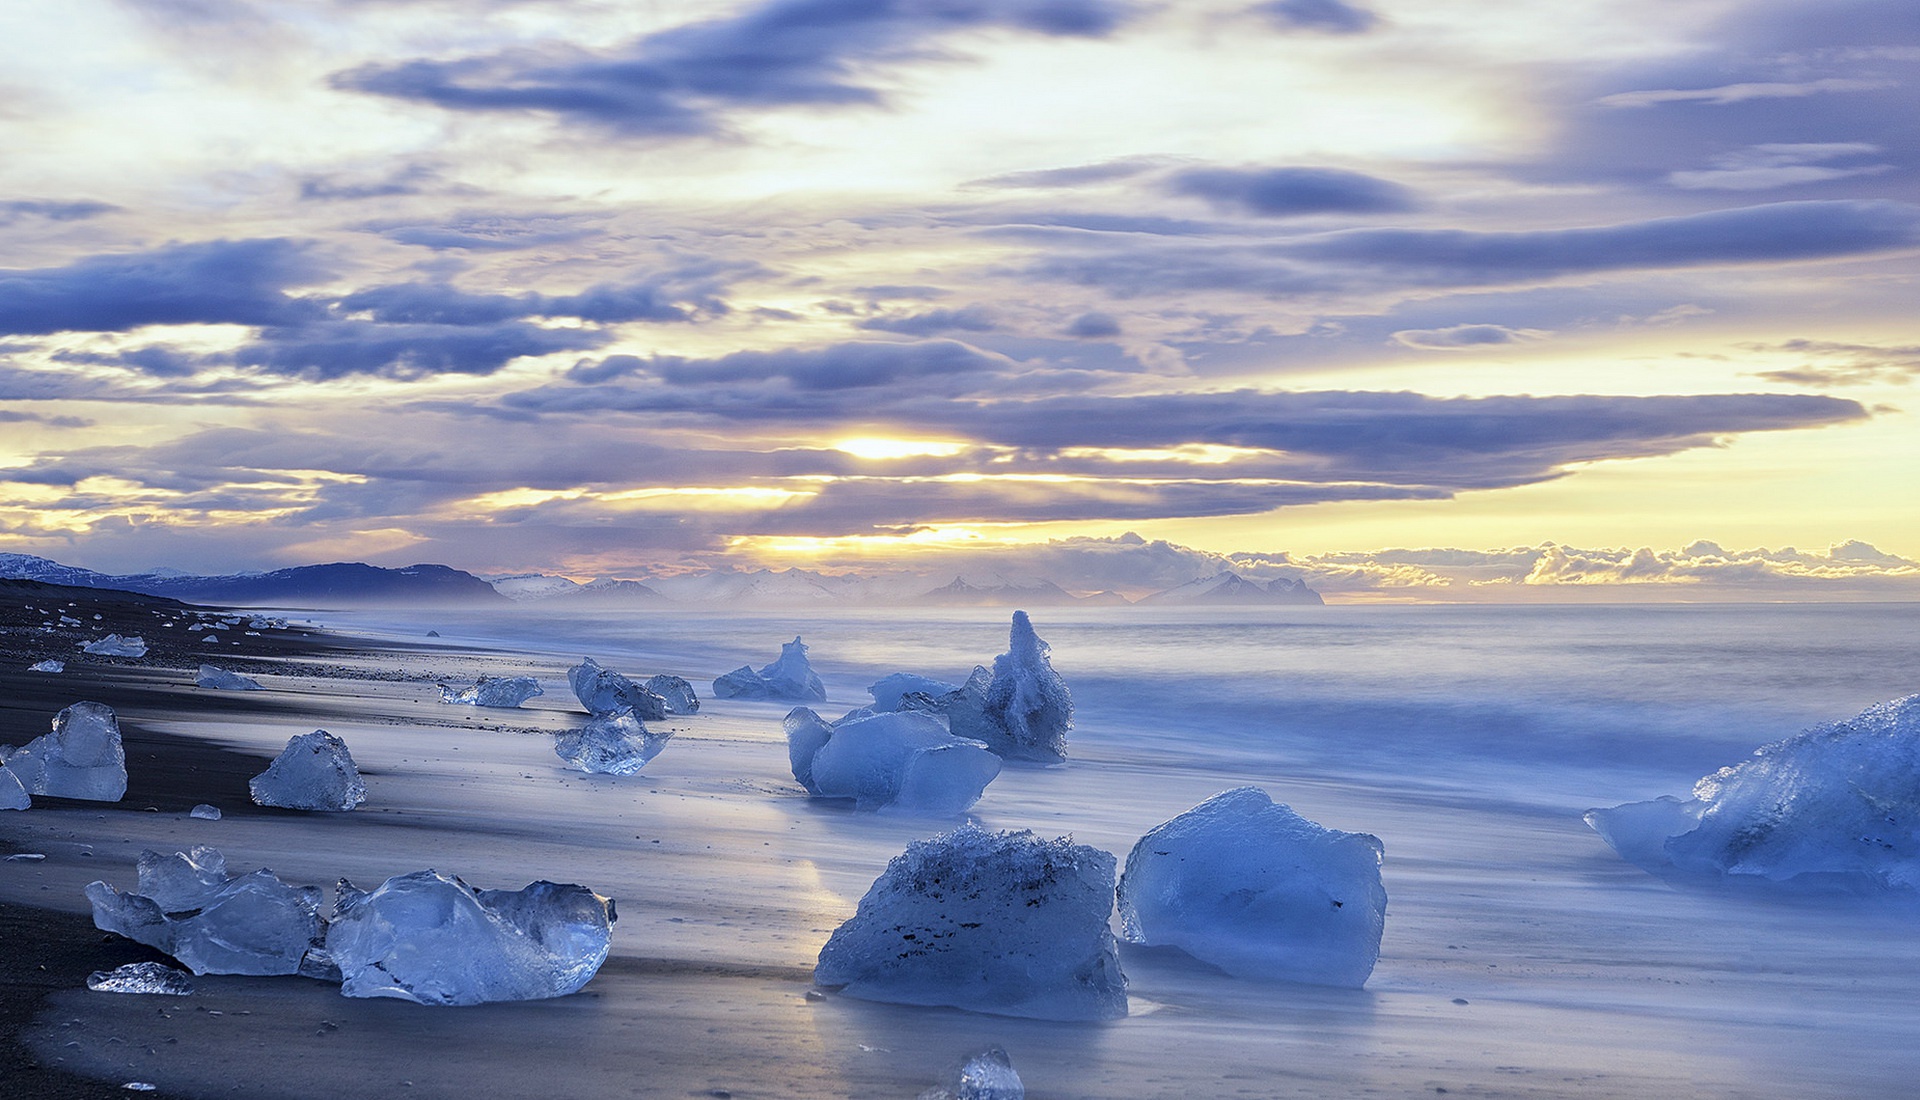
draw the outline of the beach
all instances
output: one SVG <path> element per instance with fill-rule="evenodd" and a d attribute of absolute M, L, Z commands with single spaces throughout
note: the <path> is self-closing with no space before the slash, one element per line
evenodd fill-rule
<path fill-rule="evenodd" d="M 193 688 L 191 655 L 72 662 L 62 675 L 26 674 L 20 650 L 7 652 L 4 740 L 20 744 L 68 702 L 94 697 L 119 711 L 133 784 L 118 805 L 45 800 L 0 818 L 0 844 L 45 860 L 0 863 L 0 900 L 18 942 L 8 966 L 50 967 L 8 987 L 8 1064 L 42 1066 L 31 1095 L 106 1096 L 137 1080 L 179 1097 L 500 1096 L 913 1097 L 982 1046 L 1004 1045 L 1034 1098 L 1433 1095 L 1540 1097 L 1899 1095 L 1920 1067 L 1914 913 L 1894 907 L 1679 890 L 1617 859 L 1578 819 L 1584 806 L 1675 792 L 1714 763 L 1745 754 L 1764 720 L 1792 728 L 1854 694 L 1890 693 L 1906 669 L 1844 650 L 1863 627 L 1853 620 L 1661 620 L 1743 644 L 1692 658 L 1728 670 L 1714 689 L 1669 655 L 1595 664 L 1599 648 L 1645 646 L 1643 619 L 1353 616 L 1316 609 L 1239 623 L 1061 614 L 1036 620 L 1082 708 L 1067 766 L 1006 768 L 969 816 L 990 828 L 1028 828 L 1124 855 L 1145 830 L 1216 792 L 1255 783 L 1320 823 L 1382 837 L 1390 908 L 1381 962 L 1363 991 L 1233 980 L 1170 951 L 1122 947 L 1132 1014 L 1112 1023 L 1061 1023 L 857 1001 L 811 984 L 816 953 L 894 854 L 958 821 L 866 813 L 807 798 L 788 770 L 779 704 L 708 699 L 709 680 L 804 630 L 830 688 L 829 717 L 866 701 L 864 685 L 889 670 L 959 673 L 1006 641 L 1004 612 L 952 612 L 937 621 L 688 615 L 544 621 L 449 611 L 325 615 L 338 630 L 244 639 L 222 665 L 259 677 L 267 690 L 234 694 Z M 103 995 L 84 989 L 85 971 L 154 955 L 86 928 L 86 882 L 131 886 L 138 852 L 216 845 L 236 873 L 266 866 L 294 885 L 373 884 L 430 866 L 489 889 L 577 881 L 617 901 L 611 958 L 584 990 L 567 998 L 455 1009 L 342 997 L 336 987 L 299 978 L 200 977 L 190 998 Z M 702 692 L 700 713 L 653 724 L 675 736 L 643 773 L 620 778 L 564 769 L 548 737 L 585 720 L 565 688 L 564 669 L 587 652 L 630 675 L 683 674 Z M 345 739 L 364 772 L 370 798 L 352 813 L 301 813 L 252 807 L 244 783 L 292 736 L 321 727 Z M 436 685 L 484 675 L 537 675 L 547 692 L 512 710 L 443 705 Z M 1428 675 L 1391 693 L 1350 665 L 1391 657 Z M 1220 666 L 1207 682 L 1140 675 L 1184 650 Z M 1795 621 L 1823 662 L 1750 641 Z M 1484 657 L 1498 646 L 1532 651 L 1529 672 Z M 1479 697 L 1474 677 L 1510 677 L 1505 701 Z M 219 822 L 187 816 L 202 801 L 224 810 Z"/>

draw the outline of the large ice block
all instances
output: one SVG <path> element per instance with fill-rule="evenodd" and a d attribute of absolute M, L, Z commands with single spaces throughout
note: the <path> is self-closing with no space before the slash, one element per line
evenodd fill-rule
<path fill-rule="evenodd" d="M 51 732 L 35 739 L 7 757 L 5 763 L 28 794 L 102 801 L 119 801 L 128 786 L 124 749 L 115 713 L 108 706 L 95 702 L 79 702 L 65 708 L 53 719 Z"/>
<path fill-rule="evenodd" d="M 1380 873 L 1383 845 L 1372 835 L 1330 830 L 1304 818 L 1254 786 L 1221 793 L 1151 830 L 1131 850 L 1119 885 L 1118 902 L 1125 935 L 1129 942 L 1176 947 L 1235 976 L 1356 987 L 1363 985 L 1378 959 L 1387 901 Z"/>
<path fill-rule="evenodd" d="M 291 887 L 265 868 L 237 877 L 228 876 L 219 851 L 198 846 L 189 853 L 166 855 L 150 850 L 140 856 L 138 889 L 123 894 L 101 880 L 86 886 L 97 928 L 124 936 L 168 954 L 197 974 L 295 974 L 320 941 L 323 924 L 318 912 L 323 893 L 316 887 Z"/>
<path fill-rule="evenodd" d="M 715 697 L 755 700 L 825 701 L 826 694 L 822 681 L 811 668 L 806 656 L 808 648 L 798 635 L 792 642 L 783 644 L 781 657 L 757 671 L 746 665 L 715 679 L 713 688 Z"/>
<path fill-rule="evenodd" d="M 294 737 L 261 775 L 254 777 L 249 784 L 252 801 L 263 806 L 315 811 L 349 811 L 365 801 L 367 789 L 343 740 L 323 730 Z"/>
<path fill-rule="evenodd" d="M 834 724 L 803 767 L 798 761 L 802 743 L 818 738 L 818 729 L 790 714 L 788 727 L 790 760 L 795 762 L 795 776 L 817 797 L 852 799 L 860 810 L 888 809 L 913 814 L 953 816 L 973 805 L 1001 769 L 1000 760 L 981 743 L 953 736 L 938 719 L 918 712 L 896 712 L 860 717 Z"/>
<path fill-rule="evenodd" d="M 671 732 L 651 732 L 629 712 L 622 711 L 616 714 L 591 717 L 581 728 L 559 735 L 555 742 L 555 753 L 571 766 L 583 772 L 622 775 L 634 774 L 662 750 L 671 736 Z"/>
<path fill-rule="evenodd" d="M 590 715 L 610 715 L 626 709 L 640 720 L 660 720 L 666 716 L 665 700 L 619 673 L 604 668 L 589 656 L 568 671 L 569 683 L 578 700 Z"/>
<path fill-rule="evenodd" d="M 1015 611 L 1012 618 L 1008 652 L 995 658 L 991 682 L 987 687 L 983 713 L 988 722 L 982 737 L 991 749 L 1009 758 L 1057 764 L 1066 758 L 1066 735 L 1072 726 L 1073 701 L 1063 679 L 1050 667 L 1050 646 L 1036 634 L 1025 611 Z"/>
<path fill-rule="evenodd" d="M 462 1005 L 563 996 L 584 987 L 607 957 L 615 911 L 612 901 L 578 885 L 536 882 L 518 891 L 483 891 L 438 871 L 426 870 L 391 878 L 372 891 L 362 892 L 342 880 L 325 948 L 343 976 L 342 993 L 352 997 L 392 997 L 429 1005 Z"/>
<path fill-rule="evenodd" d="M 1108 922 L 1113 907 L 1115 859 L 1111 854 L 1062 839 L 1042 840 L 1030 832 L 990 832 L 970 823 L 950 833 L 913 843 L 891 862 L 860 901 L 856 915 L 838 927 L 820 953 L 814 981 L 862 999 L 924 1005 L 946 1005 L 995 1014 L 1064 1020 L 1109 1019 L 1127 1015 L 1126 984 Z"/>

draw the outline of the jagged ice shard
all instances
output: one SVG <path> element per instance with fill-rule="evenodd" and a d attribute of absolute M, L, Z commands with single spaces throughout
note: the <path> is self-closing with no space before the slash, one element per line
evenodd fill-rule
<path fill-rule="evenodd" d="M 83 652 L 97 656 L 144 657 L 148 650 L 147 644 L 142 637 L 137 636 L 123 637 L 117 634 L 110 634 L 83 647 Z"/>
<path fill-rule="evenodd" d="M 582 728 L 560 735 L 555 742 L 555 753 L 575 769 L 589 773 L 628 775 L 638 771 L 664 748 L 672 732 L 651 733 L 631 712 L 622 711 L 616 714 L 592 717 Z"/>
<path fill-rule="evenodd" d="M 1006 758 L 1053 764 L 1066 760 L 1066 735 L 1072 727 L 1072 700 L 1064 681 L 1050 665 L 1050 646 L 1037 636 L 1025 611 L 1013 612 L 1008 652 L 995 658 L 992 672 L 978 665 L 967 682 L 937 700 L 954 734 L 983 741 L 994 752 Z"/>
<path fill-rule="evenodd" d="M 493 677 L 482 675 L 474 684 L 458 687 L 440 683 L 440 701 L 444 704 L 467 705 L 486 707 L 510 708 L 519 707 L 528 699 L 545 694 L 538 681 L 532 677 Z"/>
<path fill-rule="evenodd" d="M 643 720 L 660 720 L 666 716 L 665 700 L 620 674 L 604 668 L 589 656 L 568 671 L 569 684 L 577 698 L 589 714 L 597 716 L 615 714 L 623 710 L 631 711 L 636 718 Z"/>
<path fill-rule="evenodd" d="M 52 731 L 5 757 L 5 765 L 28 794 L 102 801 L 119 801 L 128 787 L 124 750 L 115 713 L 102 703 L 80 702 L 65 708 L 52 720 Z"/>
<path fill-rule="evenodd" d="M 1117 898 L 1125 937 L 1134 944 L 1171 946 L 1236 976 L 1360 988 L 1378 960 L 1387 900 L 1380 873 L 1383 846 L 1375 836 L 1327 829 L 1304 818 L 1253 786 L 1222 792 L 1150 831 L 1130 851 Z"/>
<path fill-rule="evenodd" d="M 658 674 L 648 679 L 645 686 L 647 691 L 662 698 L 667 713 L 674 715 L 689 715 L 699 712 L 700 703 L 691 684 L 682 677 L 665 674 Z"/>
<path fill-rule="evenodd" d="M 140 962 L 123 965 L 111 971 L 95 971 L 87 978 L 87 986 L 91 991 L 121 994 L 138 994 L 186 996 L 193 994 L 193 986 L 187 973 L 154 962 Z"/>
<path fill-rule="evenodd" d="M 220 851 L 204 846 L 166 856 L 148 849 L 139 856 L 137 890 L 123 894 L 101 880 L 86 886 L 96 926 L 167 953 L 196 974 L 280 975 L 325 970 L 316 950 L 324 923 L 318 913 L 323 894 L 317 887 L 292 887 L 265 869 L 230 878 Z"/>
<path fill-rule="evenodd" d="M 263 690 L 263 686 L 253 678 L 205 664 L 200 664 L 196 678 L 196 687 L 221 690 Z"/>
<path fill-rule="evenodd" d="M 1651 872 L 1815 891 L 1912 891 L 1920 888 L 1920 694 L 1874 705 L 1857 715 L 1759 748 L 1751 759 L 1699 779 L 1688 801 L 1669 797 L 1588 811 L 1584 819 L 1623 858 Z"/>
<path fill-rule="evenodd" d="M 538 881 L 518 891 L 477 890 L 458 878 L 427 870 L 391 878 L 372 891 L 362 892 L 343 880 L 339 885 L 336 910 L 326 935 L 326 948 L 343 976 L 342 993 L 352 997 L 392 997 L 429 1005 L 460 1005 L 557 997 L 575 992 L 590 980 L 607 957 L 615 914 L 613 902 L 582 886 Z"/>
<path fill-rule="evenodd" d="M 861 999 L 923 1005 L 945 1005 L 1000 1015 L 1066 1020 L 1113 1019 L 1127 1014 L 1126 984 L 1108 922 L 1113 906 L 1115 857 L 1064 838 L 1043 841 L 1030 832 L 990 832 L 970 823 L 950 833 L 913 843 L 892 861 L 860 901 L 856 915 L 837 928 L 820 953 L 814 981 Z"/>
<path fill-rule="evenodd" d="M 748 700 L 826 701 L 826 693 L 822 681 L 813 671 L 806 657 L 808 648 L 798 635 L 792 642 L 783 644 L 780 659 L 756 671 L 749 666 L 744 666 L 715 679 L 713 683 L 714 695 L 718 698 L 734 698 Z"/>
<path fill-rule="evenodd" d="M 901 712 L 866 715 L 830 724 L 803 706 L 787 715 L 790 762 L 796 778 L 816 797 L 853 799 L 858 809 L 945 816 L 958 815 L 975 803 L 1002 767 L 998 758 L 979 742 L 953 736 L 939 720 L 923 713 Z"/>
<path fill-rule="evenodd" d="M 322 729 L 294 737 L 263 773 L 250 781 L 249 787 L 252 800 L 262 806 L 314 811 L 350 811 L 366 800 L 367 790 L 347 747 L 341 739 Z"/>

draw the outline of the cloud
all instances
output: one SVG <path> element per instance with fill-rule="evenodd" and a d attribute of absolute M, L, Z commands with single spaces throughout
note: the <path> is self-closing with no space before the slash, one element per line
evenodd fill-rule
<path fill-rule="evenodd" d="M 0 409 L 0 423 L 38 423 L 50 427 L 66 429 L 91 427 L 96 421 L 74 416 L 56 416 L 50 417 L 35 413 L 4 409 Z"/>
<path fill-rule="evenodd" d="M 289 296 L 288 288 L 317 281 L 325 274 L 303 244 L 281 238 L 169 245 L 145 252 L 92 256 L 58 268 L 0 270 L 0 335 L 40 335 L 71 331 L 124 331 L 154 324 L 235 324 L 255 326 L 297 323 L 319 315 L 317 303 Z"/>
<path fill-rule="evenodd" d="M 1105 339 L 1120 336 L 1123 330 L 1118 320 L 1111 315 L 1103 312 L 1093 311 L 1078 316 L 1069 325 L 1066 330 L 1067 335 L 1080 339 Z"/>
<path fill-rule="evenodd" d="M 710 360 L 659 358 L 650 363 L 650 371 L 669 384 L 684 386 L 755 384 L 777 380 L 801 391 L 833 391 L 890 386 L 905 381 L 1007 371 L 1013 364 L 1010 360 L 953 340 L 939 340 L 916 343 L 847 343 L 821 349 L 787 349 L 775 351 L 741 351 Z"/>
<path fill-rule="evenodd" d="M 575 294 L 555 295 L 532 293 L 518 295 L 472 294 L 441 283 L 394 284 L 359 290 L 338 300 L 339 308 L 349 313 L 369 313 L 374 320 L 388 323 L 476 325 L 530 317 L 571 317 L 602 324 L 640 321 L 681 322 L 692 320 L 697 311 L 718 314 L 728 312 L 725 303 L 707 294 L 685 295 L 676 292 L 668 279 L 597 285 Z"/>
<path fill-rule="evenodd" d="M 260 339 L 231 353 L 233 364 L 275 375 L 323 382 L 361 374 L 410 381 L 441 374 L 489 375 L 518 358 L 601 347 L 612 338 L 609 334 L 593 329 L 551 328 L 516 322 L 486 325 L 390 324 L 332 320 L 323 324 L 264 329 Z"/>
<path fill-rule="evenodd" d="M 1285 217 L 1332 213 L 1367 214 L 1406 211 L 1415 205 L 1412 192 L 1401 185 L 1363 174 L 1339 169 L 1300 167 L 1256 168 L 1215 168 L 1186 169 L 1168 176 L 1164 186 L 1171 193 L 1204 199 L 1219 208 L 1235 210 L 1263 217 Z"/>
<path fill-rule="evenodd" d="M 1128 179 L 1163 166 L 1166 158 L 1143 156 L 1121 158 L 1092 164 L 1006 173 L 969 182 L 966 186 L 1014 189 L 1067 189 Z"/>
<path fill-rule="evenodd" d="M 118 206 L 102 202 L 86 200 L 63 201 L 62 200 L 16 200 L 0 201 L 0 226 L 11 225 L 30 217 L 62 222 L 89 219 L 120 210 Z"/>
<path fill-rule="evenodd" d="M 1314 31 L 1335 34 L 1359 34 L 1373 29 L 1381 22 L 1375 13 L 1337 0 L 1273 0 L 1251 9 L 1281 29 Z"/>
<path fill-rule="evenodd" d="M 1712 158 L 1710 169 L 1684 170 L 1669 173 L 1668 180 L 1675 187 L 1691 190 L 1760 190 L 1822 182 L 1894 170 L 1890 164 L 1831 166 L 1823 162 L 1872 155 L 1881 151 L 1873 143 L 1846 143 L 1767 143 Z"/>
<path fill-rule="evenodd" d="M 1514 329 L 1494 324 L 1462 324 L 1439 329 L 1402 330 L 1392 333 L 1392 340 L 1409 347 L 1427 350 L 1466 350 L 1494 346 L 1528 343 L 1548 338 L 1552 333 L 1534 329 Z"/>
<path fill-rule="evenodd" d="M 1696 89 L 1667 89 L 1624 92 L 1605 96 L 1595 101 L 1604 106 L 1618 108 L 1643 108 L 1672 103 L 1698 103 L 1721 106 L 1756 100 L 1802 98 L 1815 95 L 1882 90 L 1898 86 L 1894 81 L 1838 78 L 1825 78 L 1801 82 L 1765 82 L 1743 83 Z"/>
<path fill-rule="evenodd" d="M 448 61 L 422 60 L 359 67 L 333 76 L 337 88 L 429 103 L 449 110 L 538 112 L 638 136 L 669 137 L 713 134 L 724 130 L 723 115 L 735 109 L 793 106 L 827 107 L 882 104 L 885 96 L 865 78 L 876 69 L 931 55 L 931 42 L 947 34 L 970 29 L 1005 28 L 1056 37 L 1104 37 L 1132 15 L 1131 5 L 1115 0 L 769 0 L 729 17 L 688 24 L 641 37 L 614 51 L 598 52 L 553 46 Z"/>
<path fill-rule="evenodd" d="M 998 318 L 990 308 L 975 304 L 955 310 L 939 309 L 910 314 L 887 314 L 862 320 L 855 326 L 862 329 L 925 337 L 947 332 L 991 332 L 1001 327 Z"/>
<path fill-rule="evenodd" d="M 1748 344 L 1746 350 L 1769 354 L 1785 354 L 1803 358 L 1799 366 L 1755 372 L 1755 376 L 1776 382 L 1821 387 L 1868 384 L 1879 382 L 1905 383 L 1920 376 L 1920 346 L 1887 346 L 1816 340 L 1796 339 L 1774 344 Z"/>

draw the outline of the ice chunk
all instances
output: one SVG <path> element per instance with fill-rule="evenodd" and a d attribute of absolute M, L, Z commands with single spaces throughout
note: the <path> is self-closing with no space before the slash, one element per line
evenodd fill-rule
<path fill-rule="evenodd" d="M 1380 873 L 1383 846 L 1375 836 L 1327 829 L 1304 818 L 1254 786 L 1220 793 L 1147 833 L 1130 851 L 1117 899 L 1125 936 L 1131 943 L 1174 946 L 1235 976 L 1339 986 L 1362 987 L 1378 959 L 1387 901 Z"/>
<path fill-rule="evenodd" d="M 1821 726 L 1756 750 L 1753 758 L 1698 780 L 1688 801 L 1670 797 L 1589 811 L 1584 819 L 1624 858 L 1650 871 L 1815 890 L 1913 890 L 1920 887 L 1920 694 L 1874 705 L 1851 719 Z"/>
<path fill-rule="evenodd" d="M 136 636 L 123 637 L 117 634 L 110 634 L 105 637 L 84 646 L 83 651 L 89 654 L 102 656 L 143 657 L 147 654 L 147 645 L 142 637 Z"/>
<path fill-rule="evenodd" d="M 622 775 L 634 774 L 662 750 L 671 736 L 671 732 L 651 733 L 631 712 L 622 711 L 616 714 L 593 716 L 580 728 L 561 735 L 555 741 L 555 753 L 571 766 L 583 772 Z"/>
<path fill-rule="evenodd" d="M 153 851 L 142 852 L 139 864 L 140 884 L 136 891 L 122 894 L 101 880 L 86 886 L 97 928 L 124 936 L 168 954 L 195 973 L 267 975 L 299 973 L 320 940 L 324 924 L 319 915 L 320 889 L 283 884 L 269 869 L 229 878 L 219 851 L 201 846 L 191 852 L 165 856 Z"/>
<path fill-rule="evenodd" d="M 188 973 L 153 962 L 140 962 L 123 965 L 111 971 L 95 971 L 87 978 L 87 987 L 93 991 L 126 994 L 148 994 L 186 996 L 193 994 L 193 987 Z"/>
<path fill-rule="evenodd" d="M 29 793 L 16 774 L 4 764 L 0 764 L 0 810 L 24 810 L 30 808 L 31 800 Z"/>
<path fill-rule="evenodd" d="M 700 705 L 692 685 L 682 677 L 664 674 L 659 674 L 650 678 L 645 685 L 647 691 L 662 698 L 667 714 L 686 715 L 697 713 Z"/>
<path fill-rule="evenodd" d="M 1029 832 L 990 832 L 970 823 L 950 833 L 909 844 L 868 890 L 853 917 L 837 928 L 821 951 L 814 975 L 816 983 L 862 999 L 924 1005 L 945 1005 L 1003 1015 L 1066 1020 L 1119 1018 L 1127 1013 L 1126 985 L 1108 923 L 1113 906 L 1115 859 L 1110 853 L 1072 843 L 1071 839 L 1041 840 Z"/>
<path fill-rule="evenodd" d="M 364 802 L 367 792 L 356 765 L 344 741 L 324 730 L 317 730 L 312 733 L 293 737 L 265 771 L 251 780 L 249 786 L 252 799 L 258 805 L 291 809 L 325 811 L 349 811 Z"/>
<path fill-rule="evenodd" d="M 788 741 L 790 764 L 794 776 L 811 794 L 818 795 L 822 792 L 816 785 L 812 773 L 812 759 L 832 736 L 833 726 L 808 707 L 796 707 L 784 718 L 783 725 Z"/>
<path fill-rule="evenodd" d="M 371 892 L 361 892 L 342 880 L 325 947 L 343 975 L 342 992 L 351 997 L 393 997 L 430 1005 L 460 1005 L 564 996 L 584 986 L 607 957 L 615 911 L 612 901 L 578 885 L 536 882 L 518 891 L 483 891 L 437 871 L 427 870 L 391 878 Z"/>
<path fill-rule="evenodd" d="M 1013 612 L 1008 653 L 995 658 L 991 682 L 987 689 L 983 712 L 988 724 L 983 738 L 990 748 L 1006 757 L 1049 763 L 1062 762 L 1066 756 L 1066 735 L 1072 726 L 1072 701 L 1064 681 L 1050 665 L 1050 646 L 1036 635 L 1025 611 Z"/>
<path fill-rule="evenodd" d="M 783 644 L 781 658 L 757 671 L 747 665 L 723 675 L 713 682 L 714 695 L 719 698 L 736 698 L 746 700 L 762 700 L 825 701 L 826 694 L 822 681 L 813 671 L 806 657 L 808 648 L 797 635 L 793 642 Z"/>
<path fill-rule="evenodd" d="M 666 716 L 665 700 L 622 675 L 602 667 L 593 658 L 584 658 L 581 664 L 570 668 L 568 674 L 570 686 L 583 707 L 592 715 L 609 715 L 626 709 L 640 720 L 660 720 Z"/>
<path fill-rule="evenodd" d="M 832 725 L 825 740 L 802 768 L 796 764 L 795 775 L 817 797 L 853 799 L 860 810 L 887 808 L 909 813 L 950 816 L 959 814 L 978 801 L 986 785 L 1000 772 L 1000 759 L 978 742 L 953 736 L 940 721 L 923 713 L 897 712 L 862 717 Z M 803 720 L 788 728 L 790 759 L 797 756 L 798 745 L 818 736 Z"/>
<path fill-rule="evenodd" d="M 902 709 L 903 696 L 917 692 L 933 697 L 938 697 L 957 690 L 958 685 L 910 673 L 895 673 L 884 677 L 872 685 L 868 689 L 874 700 L 873 709 L 878 712 L 889 712 Z"/>
<path fill-rule="evenodd" d="M 223 816 L 220 808 L 207 804 L 198 804 L 190 809 L 190 817 L 195 819 L 210 820 L 220 820 Z"/>
<path fill-rule="evenodd" d="M 60 673 L 64 671 L 65 666 L 63 661 L 52 659 L 45 659 L 30 665 L 28 671 L 47 673 Z"/>
<path fill-rule="evenodd" d="M 197 687 L 222 690 L 263 690 L 262 684 L 250 677 L 205 664 L 200 664 L 196 680 Z"/>
<path fill-rule="evenodd" d="M 519 707 L 528 699 L 544 694 L 542 687 L 534 677 L 495 677 L 483 675 L 472 685 L 456 688 L 446 684 L 439 684 L 441 703 L 504 708 Z"/>
<path fill-rule="evenodd" d="M 99 702 L 80 702 L 63 709 L 53 720 L 51 734 L 40 736 L 6 758 L 6 765 L 29 794 L 103 801 L 119 801 L 128 786 L 124 751 L 114 711 Z"/>

